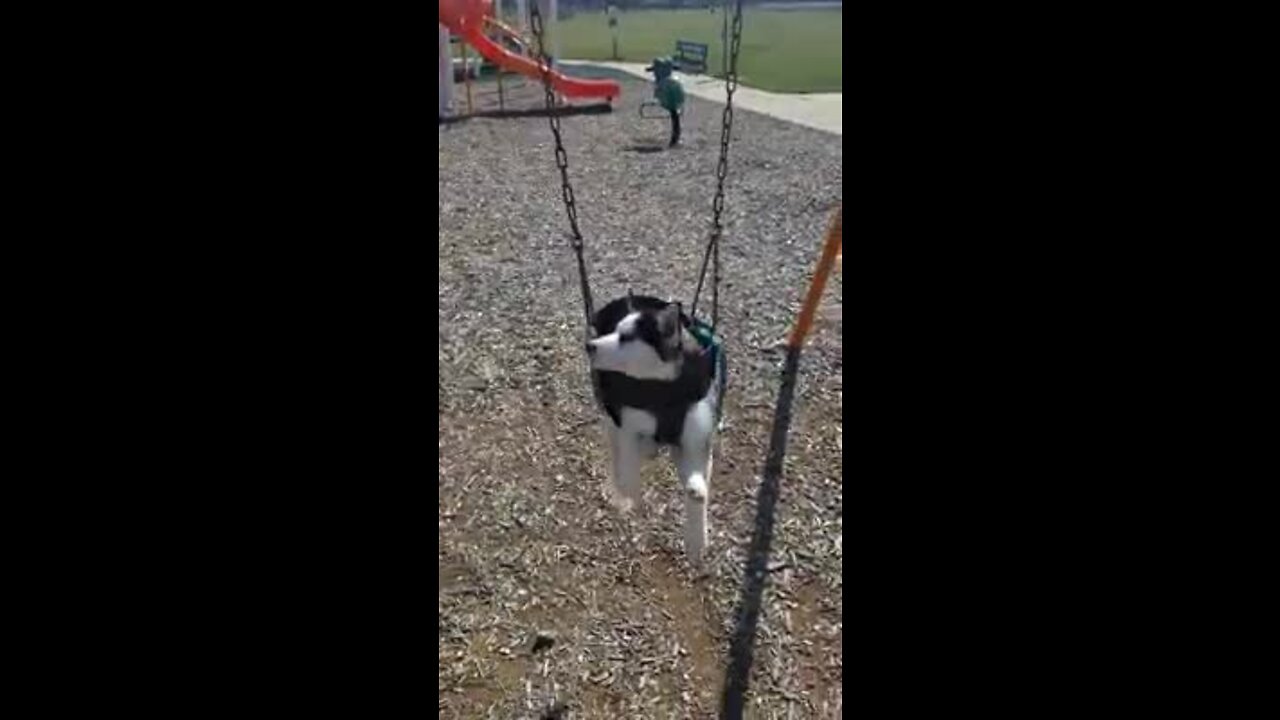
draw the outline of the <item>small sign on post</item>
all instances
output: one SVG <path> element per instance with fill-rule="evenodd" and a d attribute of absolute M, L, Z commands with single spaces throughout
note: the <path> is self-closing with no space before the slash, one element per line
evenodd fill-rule
<path fill-rule="evenodd" d="M 618 39 L 619 29 L 617 13 L 617 7 L 611 4 L 607 6 L 608 23 L 612 36 L 612 56 L 615 61 L 620 59 L 618 51 Z"/>

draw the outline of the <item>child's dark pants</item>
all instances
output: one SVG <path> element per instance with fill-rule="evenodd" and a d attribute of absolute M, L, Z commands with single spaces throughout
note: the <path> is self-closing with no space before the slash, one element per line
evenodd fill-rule
<path fill-rule="evenodd" d="M 671 116 L 672 132 L 670 143 L 670 147 L 674 147 L 678 143 L 680 135 L 680 117 L 678 111 L 674 110 L 668 110 Z"/>

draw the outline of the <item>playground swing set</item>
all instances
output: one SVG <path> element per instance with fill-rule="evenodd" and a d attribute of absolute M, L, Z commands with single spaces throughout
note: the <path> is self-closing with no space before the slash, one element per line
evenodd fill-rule
<path fill-rule="evenodd" d="M 455 33 L 463 43 L 464 77 L 468 90 L 468 112 L 472 111 L 466 50 L 468 44 L 499 69 L 541 79 L 549 124 L 554 138 L 556 163 L 560 172 L 562 197 L 571 231 L 570 243 L 576 257 L 588 340 L 596 335 L 604 324 L 627 302 L 638 301 L 656 307 L 666 307 L 669 302 L 648 296 L 616 298 L 598 311 L 594 308 L 584 256 L 584 240 L 579 228 L 573 189 L 568 176 L 568 157 L 563 147 L 557 97 L 598 97 L 611 102 L 621 94 L 617 81 L 569 77 L 555 70 L 552 58 L 546 51 L 544 23 L 538 0 L 527 6 L 533 42 L 492 15 L 494 0 L 440 0 L 440 50 L 441 54 L 440 113 L 442 118 L 451 111 L 453 76 L 450 35 Z M 733 117 L 733 96 L 738 84 L 737 65 L 741 41 L 743 0 L 725 0 L 734 2 L 732 25 L 724 34 L 726 101 L 722 116 L 719 157 L 716 168 L 716 189 L 712 205 L 711 226 L 690 308 L 681 319 L 711 356 L 723 398 L 726 358 L 721 337 L 717 335 L 719 289 L 721 277 L 719 246 L 723 231 L 724 186 L 726 181 Z M 786 344 L 799 352 L 811 327 L 826 282 L 842 251 L 842 206 L 837 206 L 801 311 Z M 705 322 L 697 318 L 698 304 L 709 265 L 713 269 L 710 322 Z M 598 403 L 601 399 L 600 374 L 592 371 L 592 385 Z M 543 0 L 550 5 L 553 23 L 556 17 L 557 0 Z M 649 117 L 644 111 L 654 103 L 643 103 L 640 110 L 641 117 Z M 522 17 L 528 0 L 518 0 Z M 536 56 L 527 55 L 536 43 Z M 705 62 L 705 47 L 699 53 Z"/>
<path fill-rule="evenodd" d="M 717 335 L 719 289 L 721 277 L 719 248 L 723 230 L 724 185 L 726 179 L 733 118 L 733 94 L 737 87 L 737 64 L 741 41 L 743 0 L 735 0 L 731 33 L 726 33 L 727 69 L 725 76 L 726 102 L 722 117 L 720 152 L 716 170 L 717 184 L 712 206 L 711 228 L 689 312 L 680 319 L 691 331 L 705 351 L 711 354 L 712 365 L 722 400 L 726 379 L 726 355 L 721 337 Z M 530 7 L 531 27 L 536 46 L 550 128 L 554 139 L 556 164 L 561 176 L 561 193 L 570 227 L 570 245 L 575 254 L 584 311 L 586 337 L 589 341 L 612 321 L 616 322 L 619 309 L 636 301 L 651 307 L 667 307 L 669 302 L 649 296 L 624 296 L 613 300 L 597 312 L 594 307 L 584 256 L 584 239 L 578 225 L 575 197 L 568 173 L 568 157 L 563 145 L 560 118 L 551 111 L 555 105 L 556 77 L 545 49 L 543 22 L 537 3 Z M 799 316 L 786 344 L 796 352 L 800 350 L 810 329 L 825 285 L 842 247 L 842 208 L 838 205 L 826 236 L 822 253 Z M 697 309 L 709 262 L 713 268 L 710 323 L 698 320 Z M 602 402 L 600 373 L 592 371 L 592 387 L 598 405 Z"/>

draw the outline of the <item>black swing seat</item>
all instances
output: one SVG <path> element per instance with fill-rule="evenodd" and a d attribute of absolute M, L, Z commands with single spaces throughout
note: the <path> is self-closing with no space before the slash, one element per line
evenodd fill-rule
<path fill-rule="evenodd" d="M 592 377 L 597 399 L 616 425 L 621 423 L 621 406 L 627 406 L 650 411 L 659 419 L 655 440 L 661 444 L 678 444 L 687 406 L 706 398 L 709 390 L 715 389 L 711 399 L 717 423 L 721 416 L 727 371 L 727 362 L 721 341 L 705 323 L 694 320 L 682 311 L 681 323 L 697 340 L 705 352 L 699 357 L 703 367 L 692 368 L 674 383 L 634 379 L 620 373 L 604 371 L 592 371 Z M 629 312 L 627 295 L 610 302 L 595 313 L 592 324 L 597 336 L 610 334 Z M 638 310 L 665 308 L 671 303 L 651 296 L 635 295 L 630 298 L 631 307 Z"/>

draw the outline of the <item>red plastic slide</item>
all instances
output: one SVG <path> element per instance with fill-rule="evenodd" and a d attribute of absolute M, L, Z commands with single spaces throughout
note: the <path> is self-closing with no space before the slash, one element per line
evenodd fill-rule
<path fill-rule="evenodd" d="M 491 0 L 439 0 L 439 20 L 450 32 L 458 35 L 477 50 L 484 58 L 505 69 L 536 79 L 542 79 L 542 66 L 536 60 L 511 52 L 486 36 L 483 31 L 486 17 L 490 16 Z M 616 81 L 574 78 L 552 71 L 550 77 L 553 88 L 566 97 L 582 98 L 601 97 L 611 101 L 620 96 L 620 86 Z"/>

